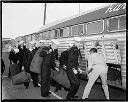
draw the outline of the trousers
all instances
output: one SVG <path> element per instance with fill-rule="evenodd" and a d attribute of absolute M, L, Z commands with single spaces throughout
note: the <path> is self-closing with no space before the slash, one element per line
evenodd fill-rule
<path fill-rule="evenodd" d="M 82 98 L 83 99 L 88 98 L 90 92 L 93 85 L 99 76 L 100 76 L 102 83 L 102 87 L 104 91 L 106 98 L 109 98 L 109 94 L 107 82 L 107 72 L 105 72 L 101 71 L 101 72 L 95 69 L 93 70 L 91 71 L 93 72 L 90 72 L 88 81 L 86 86 L 84 90 L 84 92 Z"/>
<path fill-rule="evenodd" d="M 71 85 L 71 87 L 67 96 L 67 98 L 71 98 L 69 97 L 73 98 L 77 92 L 79 88 L 80 84 L 80 82 L 77 75 L 75 74 L 74 73 L 71 66 L 67 66 L 66 71 L 68 77 Z"/>

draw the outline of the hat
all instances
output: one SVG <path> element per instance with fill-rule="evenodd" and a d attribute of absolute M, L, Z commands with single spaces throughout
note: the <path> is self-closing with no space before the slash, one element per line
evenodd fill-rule
<path fill-rule="evenodd" d="M 34 40 L 29 42 L 31 44 L 35 44 L 37 42 Z"/>
<path fill-rule="evenodd" d="M 59 45 L 59 42 L 57 40 L 53 39 L 52 38 L 51 42 L 57 45 Z"/>
<path fill-rule="evenodd" d="M 23 44 L 25 42 L 23 40 L 19 42 L 19 44 Z"/>
<path fill-rule="evenodd" d="M 40 46 L 40 42 L 37 41 L 35 46 L 38 47 Z"/>
<path fill-rule="evenodd" d="M 77 41 L 81 41 L 81 38 L 79 37 L 74 37 L 74 40 Z"/>

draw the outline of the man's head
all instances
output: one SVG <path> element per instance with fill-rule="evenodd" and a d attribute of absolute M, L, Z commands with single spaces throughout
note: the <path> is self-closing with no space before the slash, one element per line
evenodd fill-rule
<path fill-rule="evenodd" d="M 19 44 L 22 48 L 24 45 L 24 41 L 20 41 Z"/>
<path fill-rule="evenodd" d="M 56 40 L 51 40 L 51 48 L 53 49 L 57 49 L 59 44 L 60 43 Z"/>
<path fill-rule="evenodd" d="M 90 53 L 97 53 L 97 49 L 95 48 L 91 48 L 90 51 Z"/>
<path fill-rule="evenodd" d="M 41 45 L 41 44 L 38 40 L 35 45 L 36 47 L 40 47 Z"/>

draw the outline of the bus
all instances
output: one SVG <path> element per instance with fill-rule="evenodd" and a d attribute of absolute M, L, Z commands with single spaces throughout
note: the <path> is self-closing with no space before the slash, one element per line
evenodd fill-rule
<path fill-rule="evenodd" d="M 67 49 L 69 43 L 73 43 L 75 41 L 75 37 L 79 39 L 80 46 L 80 50 L 83 58 L 81 61 L 79 58 L 79 66 L 81 69 L 86 71 L 87 66 L 87 59 L 89 54 L 89 50 L 93 47 L 99 48 L 98 49 L 98 53 L 102 53 L 106 59 L 107 61 L 107 65 L 109 66 L 108 75 L 108 84 L 126 90 L 126 3 L 112 3 L 112 4 L 86 12 L 58 21 L 51 24 L 44 25 L 37 33 L 36 31 L 36 35 L 29 35 L 31 36 L 31 40 L 45 40 L 49 41 L 53 39 L 59 42 L 58 49 L 59 54 L 60 56 L 61 52 Z M 96 82 L 100 82 L 99 78 Z"/>

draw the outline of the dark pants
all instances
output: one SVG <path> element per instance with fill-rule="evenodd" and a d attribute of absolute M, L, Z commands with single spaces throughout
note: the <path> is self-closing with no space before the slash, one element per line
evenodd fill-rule
<path fill-rule="evenodd" d="M 80 84 L 80 82 L 77 75 L 75 74 L 74 73 L 72 68 L 73 67 L 68 65 L 66 69 L 66 72 L 68 76 L 71 86 L 71 87 L 68 94 L 66 98 L 73 98 L 77 92 L 79 88 Z"/>
<path fill-rule="evenodd" d="M 11 77 L 10 66 L 9 69 L 8 77 Z"/>
<path fill-rule="evenodd" d="M 50 88 L 50 83 L 51 77 L 50 79 L 51 70 L 49 66 L 43 65 L 43 67 L 41 69 L 41 96 L 45 97 L 48 96 Z"/>
<path fill-rule="evenodd" d="M 38 85 L 39 80 L 38 79 L 38 74 L 33 72 L 29 72 L 32 78 L 34 87 L 37 87 Z M 29 82 L 25 82 L 24 85 L 27 89 L 29 86 Z"/>

